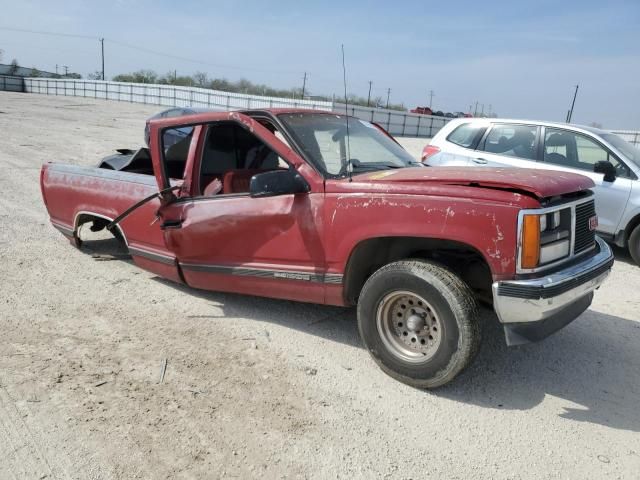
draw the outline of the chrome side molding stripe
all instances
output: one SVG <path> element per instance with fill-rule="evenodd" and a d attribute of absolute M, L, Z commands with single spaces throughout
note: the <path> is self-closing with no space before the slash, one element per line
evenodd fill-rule
<path fill-rule="evenodd" d="M 73 229 L 63 225 L 56 223 L 52 221 L 51 224 L 64 235 L 68 237 L 73 237 L 74 235 L 74 231 Z"/>
<path fill-rule="evenodd" d="M 131 255 L 141 257 L 164 264 L 169 265 L 175 265 L 176 261 L 175 258 L 165 255 L 160 254 L 143 249 L 129 246 L 129 251 Z"/>
<path fill-rule="evenodd" d="M 215 274 L 256 277 L 270 279 L 295 280 L 300 281 L 341 285 L 343 281 L 343 275 L 332 273 L 319 273 L 303 272 L 291 270 L 277 270 L 256 268 L 203 264 L 179 263 L 179 266 L 186 271 L 203 272 Z M 133 247 L 129 246 L 129 251 L 131 255 L 142 257 L 150 260 L 169 265 L 176 265 L 175 258 L 154 252 L 138 247 Z"/>
<path fill-rule="evenodd" d="M 343 274 L 321 273 L 312 273 L 289 270 L 277 270 L 254 268 L 201 264 L 180 263 L 180 267 L 186 271 L 206 272 L 208 273 L 255 277 L 288 280 L 294 280 L 310 282 L 334 284 L 342 284 L 343 278 Z"/>

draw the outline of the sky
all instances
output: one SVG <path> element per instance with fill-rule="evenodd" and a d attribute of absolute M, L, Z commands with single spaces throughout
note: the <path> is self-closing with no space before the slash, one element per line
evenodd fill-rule
<path fill-rule="evenodd" d="M 386 97 L 389 87 L 391 102 L 411 107 L 429 105 L 429 92 L 433 91 L 433 109 L 453 112 L 488 109 L 504 117 L 564 121 L 577 83 L 579 87 L 573 118 L 573 123 L 599 123 L 606 128 L 640 130 L 640 0 L 500 1 L 406 1 L 348 0 L 298 1 L 223 0 L 215 1 L 115 0 L 98 2 L 91 0 L 0 0 L 0 46 L 5 64 L 16 58 L 20 65 L 53 71 L 57 63 L 83 75 L 100 69 L 100 37 L 105 38 L 105 71 L 107 77 L 140 69 L 189 74 L 199 71 L 231 80 L 246 79 L 276 87 L 302 87 L 304 72 L 308 74 L 306 88 L 312 94 L 343 95 L 341 45 L 345 47 L 348 92 L 366 97 L 371 80 L 373 97 Z M 77 36 L 55 36 L 13 31 L 7 28 L 64 33 Z"/>

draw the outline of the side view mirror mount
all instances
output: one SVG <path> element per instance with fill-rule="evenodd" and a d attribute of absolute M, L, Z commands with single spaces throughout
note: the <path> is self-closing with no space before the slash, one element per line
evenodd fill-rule
<path fill-rule="evenodd" d="M 605 175 L 603 179 L 606 182 L 614 182 L 616 178 L 617 174 L 616 170 L 613 164 L 608 161 L 599 161 L 594 164 L 594 172 Z"/>
<path fill-rule="evenodd" d="M 274 170 L 268 172 L 257 174 L 252 177 L 250 183 L 250 196 L 254 198 L 266 197 L 290 194 L 307 193 L 309 190 L 309 186 L 302 176 L 301 176 L 294 170 Z"/>

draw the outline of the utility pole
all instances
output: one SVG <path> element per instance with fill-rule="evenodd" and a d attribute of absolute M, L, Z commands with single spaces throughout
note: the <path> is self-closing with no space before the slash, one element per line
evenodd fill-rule
<path fill-rule="evenodd" d="M 386 107 L 388 110 L 389 106 L 389 102 L 391 89 L 389 88 L 388 87 L 387 98 Z"/>
<path fill-rule="evenodd" d="M 484 104 L 481 104 L 481 116 L 484 116 Z"/>
<path fill-rule="evenodd" d="M 371 106 L 370 105 L 370 99 L 371 93 L 372 81 L 369 81 L 369 86 L 367 102 L 367 107 Z"/>
<path fill-rule="evenodd" d="M 174 85 L 176 84 L 177 80 L 177 69 L 174 69 Z"/>
<path fill-rule="evenodd" d="M 68 74 L 68 66 L 64 65 L 61 66 L 63 67 L 65 71 L 64 75 L 67 76 Z"/>
<path fill-rule="evenodd" d="M 477 116 L 478 105 L 478 101 L 475 102 L 474 117 Z"/>
<path fill-rule="evenodd" d="M 433 90 L 430 90 L 430 95 L 429 106 L 430 110 L 432 106 L 432 100 L 434 96 L 434 94 Z"/>
<path fill-rule="evenodd" d="M 56 64 L 55 67 L 55 72 L 57 76 L 58 73 L 58 64 Z"/>
<path fill-rule="evenodd" d="M 566 123 L 570 123 L 571 121 L 572 116 L 576 99 L 578 91 L 579 85 L 576 85 L 573 99 L 570 110 L 568 112 Z"/>
<path fill-rule="evenodd" d="M 306 86 L 307 74 L 307 72 L 304 72 L 303 80 L 302 93 L 302 99 L 304 99 Z"/>
<path fill-rule="evenodd" d="M 493 113 L 492 109 L 492 105 L 490 104 L 489 103 L 488 114 L 490 117 Z"/>
<path fill-rule="evenodd" d="M 101 69 L 102 76 L 102 80 L 105 80 L 105 76 L 104 59 L 104 38 L 100 38 L 101 46 L 101 59 L 102 71 Z"/>

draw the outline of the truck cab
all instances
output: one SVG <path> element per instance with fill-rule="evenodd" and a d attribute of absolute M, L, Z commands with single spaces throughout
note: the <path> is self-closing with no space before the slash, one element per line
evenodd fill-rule
<path fill-rule="evenodd" d="M 108 229 L 125 243 L 136 265 L 161 276 L 195 288 L 341 306 L 357 306 L 358 327 L 364 343 L 378 365 L 396 379 L 418 387 L 431 388 L 447 384 L 471 362 L 481 342 L 478 303 L 492 304 L 509 345 L 541 340 L 577 318 L 590 304 L 594 293 L 609 273 L 614 258 L 608 246 L 594 235 L 596 222 L 591 179 L 575 174 L 542 173 L 516 169 L 427 168 L 415 160 L 376 125 L 337 113 L 286 109 L 196 114 L 150 121 L 149 150 L 141 149 L 122 162 L 103 162 L 100 169 L 56 164 L 44 164 L 41 176 L 42 194 L 53 224 L 77 247 L 83 246 L 79 227 L 90 222 L 93 230 Z M 191 131 L 184 139 L 170 144 L 164 140 L 175 129 Z"/>

